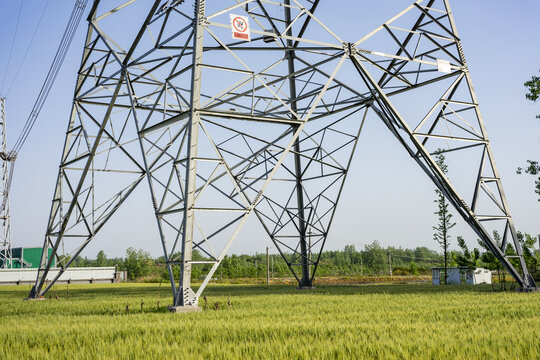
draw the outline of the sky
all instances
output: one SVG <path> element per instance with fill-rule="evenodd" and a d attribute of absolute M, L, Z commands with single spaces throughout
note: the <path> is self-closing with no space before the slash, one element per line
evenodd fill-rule
<path fill-rule="evenodd" d="M 516 167 L 525 165 L 527 159 L 538 159 L 540 154 L 540 121 L 534 118 L 540 111 L 540 105 L 526 100 L 523 83 L 538 73 L 540 66 L 540 47 L 538 18 L 540 3 L 536 0 L 509 1 L 503 0 L 452 0 L 451 4 L 467 61 L 508 201 L 517 229 L 535 235 L 540 233 L 540 205 L 534 192 L 534 176 L 516 174 Z M 384 246 L 408 247 L 426 246 L 436 250 L 432 227 L 436 223 L 434 187 L 379 121 L 367 122 L 360 140 L 328 240 L 326 248 L 336 250 L 352 243 L 359 250 L 376 239 Z M 10 196 L 13 246 L 42 246 L 73 94 L 75 76 L 80 60 L 86 25 L 83 19 L 54 87 L 28 140 L 18 157 Z M 21 0 L 0 0 L 0 82 L 4 82 L 3 96 L 7 95 L 7 125 L 8 147 L 12 146 L 29 114 L 49 67 L 72 9 L 72 0 L 24 0 L 11 60 L 6 77 L 5 73 Z M 110 256 L 123 256 L 127 247 L 131 246 L 149 251 L 153 256 L 161 256 L 161 246 L 157 237 L 157 228 L 146 186 L 141 186 L 82 254 L 93 258 L 101 248 Z M 324 16 L 337 24 L 358 23 L 356 29 L 339 28 L 344 37 L 359 38 L 410 4 L 412 0 L 385 0 L 382 7 L 380 0 L 332 1 L 333 10 Z M 231 249 L 233 253 L 261 253 L 272 244 L 253 216 Z M 474 234 L 458 219 L 458 225 L 453 230 L 453 249 L 456 236 L 463 235 L 470 245 L 477 246 Z M 42 13 L 43 19 L 24 62 L 23 58 Z M 21 70 L 11 88 L 11 83 L 20 64 Z"/>

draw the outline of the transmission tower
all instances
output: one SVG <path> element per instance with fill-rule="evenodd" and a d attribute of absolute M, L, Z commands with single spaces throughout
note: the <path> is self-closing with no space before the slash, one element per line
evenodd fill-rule
<path fill-rule="evenodd" d="M 53 261 L 44 250 L 37 281 L 29 297 L 43 296 L 141 182 L 148 183 L 176 306 L 197 306 L 198 299 L 250 215 L 256 216 L 298 281 L 299 287 L 311 287 L 364 122 L 368 117 L 379 119 L 488 247 L 524 290 L 536 287 L 527 269 L 494 160 L 448 0 L 418 0 L 367 35 L 356 34 L 352 23 L 347 34 L 338 34 L 326 7 L 331 2 L 314 0 L 130 1 L 123 3 L 94 1 L 88 17 L 89 24 L 47 230 L 43 247 L 52 249 L 54 258 L 62 241 L 71 249 L 70 256 L 58 260 L 63 270 L 45 287 L 45 279 Z M 444 153 L 452 171 L 445 175 L 434 160 L 436 155 Z M 193 268 L 197 267 L 204 276 L 196 293 L 191 286 Z M 498 228 L 503 237 L 499 244 L 491 232 Z M 181 270 L 179 279 L 172 275 L 176 265 Z M 510 243 L 516 251 L 511 255 L 506 251 Z M 194 249 L 203 256 L 194 258 Z"/>
<path fill-rule="evenodd" d="M 5 98 L 0 98 L 0 159 L 1 163 L 0 186 L 1 199 L 0 210 L 0 263 L 2 264 L 2 268 L 11 268 L 12 264 L 12 255 L 11 240 L 10 223 L 9 200 L 9 187 L 11 172 L 11 168 L 10 164 L 12 164 L 11 158 L 7 152 L 6 133 L 6 123 Z"/>

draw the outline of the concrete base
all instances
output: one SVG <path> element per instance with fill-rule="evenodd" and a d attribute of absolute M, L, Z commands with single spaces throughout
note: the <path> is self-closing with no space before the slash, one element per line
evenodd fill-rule
<path fill-rule="evenodd" d="M 47 299 L 43 296 L 37 298 L 33 298 L 29 297 L 23 299 L 23 300 L 28 301 L 40 301 L 45 300 Z"/>
<path fill-rule="evenodd" d="M 197 312 L 201 312 L 202 310 L 202 308 L 198 306 L 170 306 L 167 308 L 171 311 L 169 312 L 178 313 L 184 313 Z"/>
<path fill-rule="evenodd" d="M 299 286 L 298 285 L 297 290 L 314 290 L 317 288 L 314 286 Z"/>

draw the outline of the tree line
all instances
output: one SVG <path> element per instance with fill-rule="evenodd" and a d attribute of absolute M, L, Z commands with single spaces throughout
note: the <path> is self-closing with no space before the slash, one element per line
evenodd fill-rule
<path fill-rule="evenodd" d="M 319 265 L 316 271 L 316 276 L 379 275 L 388 275 L 391 267 L 393 275 L 429 275 L 432 267 L 444 265 L 444 256 L 436 251 L 423 247 L 408 249 L 393 247 L 383 247 L 377 240 L 365 246 L 363 250 L 357 250 L 354 245 L 346 245 L 343 250 L 334 250 L 324 251 L 321 255 Z M 104 266 L 117 266 L 119 270 L 126 271 L 130 280 L 149 281 L 165 281 L 169 280 L 164 257 L 153 258 L 147 251 L 128 248 L 124 257 L 107 257 L 103 250 L 98 253 L 95 259 L 78 257 L 74 262 L 73 266 L 81 267 Z M 261 253 L 252 255 L 227 255 L 213 276 L 218 279 L 265 278 L 267 266 L 266 254 Z M 458 243 L 460 250 L 449 251 L 448 266 L 460 266 L 483 267 L 493 270 L 502 270 L 498 261 L 487 249 L 480 247 L 469 250 L 462 237 L 458 237 Z M 268 263 L 271 277 L 276 278 L 292 277 L 290 270 L 280 254 L 270 254 Z M 534 247 L 536 239 L 527 234 L 520 234 L 528 267 L 532 271 L 538 267 L 538 260 L 534 254 Z M 192 266 L 192 276 L 194 280 L 201 279 L 210 269 L 211 264 Z M 194 260 L 206 260 L 199 251 L 194 250 L 193 255 Z M 179 277 L 180 266 L 176 265 L 172 269 L 175 277 Z M 500 236 L 496 233 L 495 239 L 500 242 Z M 507 250 L 510 254 L 513 250 L 510 245 Z"/>

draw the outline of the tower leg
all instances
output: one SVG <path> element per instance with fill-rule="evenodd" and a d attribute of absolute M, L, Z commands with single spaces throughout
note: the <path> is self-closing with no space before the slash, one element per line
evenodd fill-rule
<path fill-rule="evenodd" d="M 185 185 L 186 193 L 184 201 L 184 215 L 182 241 L 182 255 L 181 260 L 180 283 L 175 299 L 175 306 L 197 306 L 198 300 L 194 292 L 191 288 L 191 283 L 193 254 L 194 220 L 197 172 L 197 164 L 198 144 L 200 121 L 200 107 L 202 67 L 204 36 L 204 29 L 202 26 L 205 14 L 205 1 L 196 1 L 195 13 L 196 19 L 194 27 L 194 39 L 193 64 L 191 86 L 190 116 L 188 124 L 188 148 Z"/>
<path fill-rule="evenodd" d="M 300 244 L 301 278 L 299 284 L 299 288 L 310 288 L 312 285 L 309 268 L 309 251 L 306 239 L 306 227 L 305 210 L 302 177 L 302 172 L 300 138 L 295 141 L 294 148 L 294 160 L 296 183 L 296 189 L 298 213 L 298 229 Z M 289 75 L 289 87 L 291 102 L 291 108 L 296 114 L 298 110 L 296 82 L 294 75 L 295 73 L 295 67 L 294 62 L 295 54 L 294 50 L 288 50 L 287 56 Z M 287 35 L 292 37 L 292 31 L 290 26 L 291 22 L 291 17 L 290 0 L 285 0 L 285 22 L 288 28 Z M 293 48 L 293 40 L 287 39 L 286 43 L 289 48 Z"/>
<path fill-rule="evenodd" d="M 44 295 L 54 284 L 131 194 L 144 178 L 145 174 L 143 166 L 135 154 L 130 151 L 130 144 L 135 143 L 138 137 L 134 124 L 134 111 L 124 111 L 130 106 L 124 100 L 128 91 L 127 87 L 128 75 L 127 66 L 160 2 L 155 1 L 146 18 L 140 26 L 134 40 L 126 51 L 110 43 L 110 37 L 104 35 L 96 24 L 104 18 L 116 12 L 107 12 L 107 16 L 95 17 L 99 2 L 95 2 L 88 17 L 89 24 L 84 49 L 76 83 L 74 99 L 67 130 L 53 199 L 43 246 L 43 251 L 35 284 L 29 295 L 30 298 L 37 298 Z M 121 174 L 121 180 L 114 182 L 103 179 L 104 174 Z M 53 279 L 47 279 L 49 271 L 53 265 L 61 269 Z M 64 242 L 68 249 L 67 254 L 60 253 L 60 249 L 64 248 Z M 98 102 L 94 96 L 99 93 Z M 64 204 L 68 208 L 63 212 Z"/>

